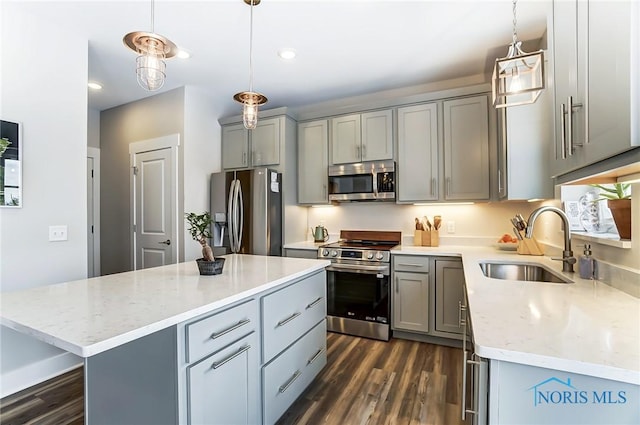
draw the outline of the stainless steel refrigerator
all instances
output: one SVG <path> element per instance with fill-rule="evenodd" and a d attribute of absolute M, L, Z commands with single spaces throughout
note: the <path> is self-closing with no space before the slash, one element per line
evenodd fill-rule
<path fill-rule="evenodd" d="M 210 193 L 212 224 L 212 247 L 215 255 L 222 255 L 230 252 L 248 254 L 281 256 L 283 238 L 281 176 L 277 171 L 265 168 L 215 173 L 211 175 Z"/>

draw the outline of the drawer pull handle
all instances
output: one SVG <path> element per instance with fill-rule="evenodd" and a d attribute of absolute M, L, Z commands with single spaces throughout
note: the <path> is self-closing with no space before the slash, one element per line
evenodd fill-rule
<path fill-rule="evenodd" d="M 399 263 L 398 266 L 404 266 L 417 267 L 421 267 L 425 266 L 423 264 L 415 263 Z"/>
<path fill-rule="evenodd" d="M 306 306 L 306 309 L 308 309 L 312 308 L 322 301 L 323 297 L 319 297 L 314 301 Z"/>
<path fill-rule="evenodd" d="M 324 346 L 317 351 L 317 352 L 309 361 L 308 359 L 307 365 L 310 365 L 315 362 L 320 355 L 321 355 L 324 350 Z"/>
<path fill-rule="evenodd" d="M 210 338 L 212 339 L 216 339 L 233 331 L 249 323 L 250 323 L 250 319 L 245 319 L 240 321 L 236 324 L 220 332 L 214 333 L 212 334 Z"/>
<path fill-rule="evenodd" d="M 279 391 L 280 393 L 284 393 L 299 377 L 301 375 L 301 371 L 297 370 L 289 380 L 283 385 L 279 387 Z"/>
<path fill-rule="evenodd" d="M 293 320 L 302 314 L 303 313 L 297 312 L 295 313 L 289 317 L 279 322 L 278 322 L 276 327 L 280 327 L 285 325 Z"/>
<path fill-rule="evenodd" d="M 215 362 L 211 365 L 213 369 L 217 369 L 235 358 L 239 356 L 250 349 L 252 347 L 249 345 L 245 345 L 247 346 L 242 347 L 235 353 L 231 355 L 225 359 L 219 362 Z"/>

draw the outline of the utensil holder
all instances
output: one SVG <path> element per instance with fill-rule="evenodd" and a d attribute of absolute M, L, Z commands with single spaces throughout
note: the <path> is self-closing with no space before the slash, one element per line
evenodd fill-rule
<path fill-rule="evenodd" d="M 422 246 L 435 247 L 439 246 L 439 231 L 434 229 L 429 230 L 414 230 L 414 246 Z"/>
<path fill-rule="evenodd" d="M 524 238 L 518 241 L 517 253 L 520 255 L 529 255 L 540 256 L 544 255 L 544 251 L 538 242 L 535 238 Z"/>

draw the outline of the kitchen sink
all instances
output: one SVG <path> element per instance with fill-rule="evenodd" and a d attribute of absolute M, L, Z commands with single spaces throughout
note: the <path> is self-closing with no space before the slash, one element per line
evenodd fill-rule
<path fill-rule="evenodd" d="M 482 271 L 485 276 L 490 278 L 508 280 L 544 282 L 557 283 L 572 283 L 574 282 L 552 271 L 546 267 L 538 264 L 524 263 L 496 262 L 480 262 L 479 264 Z"/>

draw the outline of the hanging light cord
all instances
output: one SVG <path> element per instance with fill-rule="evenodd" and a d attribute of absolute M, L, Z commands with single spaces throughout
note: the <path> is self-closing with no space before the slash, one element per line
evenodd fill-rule
<path fill-rule="evenodd" d="M 517 23 L 516 12 L 516 6 L 517 0 L 513 0 L 513 37 L 512 35 L 513 40 L 513 44 L 517 43 L 517 36 L 516 27 Z"/>
<path fill-rule="evenodd" d="M 151 0 L 151 33 L 154 33 L 154 0 Z"/>
<path fill-rule="evenodd" d="M 254 0 L 251 0 L 250 19 L 250 47 L 249 68 L 250 68 L 249 73 L 250 73 L 249 78 L 250 82 L 249 91 L 253 93 L 253 76 L 252 57 L 252 53 L 253 31 L 253 12 Z"/>

